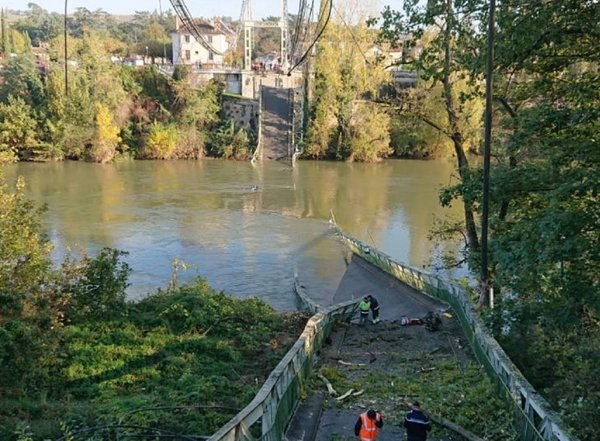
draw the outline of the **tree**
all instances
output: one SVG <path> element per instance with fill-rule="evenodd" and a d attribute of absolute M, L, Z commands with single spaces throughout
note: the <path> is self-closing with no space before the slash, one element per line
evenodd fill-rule
<path fill-rule="evenodd" d="M 62 32 L 62 16 L 56 13 L 49 13 L 38 5 L 34 3 L 29 3 L 27 12 L 25 18 L 18 19 L 14 24 L 14 29 L 23 34 L 28 35 L 33 46 L 38 47 L 43 43 L 47 42 Z"/>
<path fill-rule="evenodd" d="M 77 263 L 65 262 L 64 266 L 68 268 L 70 275 L 62 289 L 66 293 L 67 305 L 65 309 L 66 319 L 70 324 L 77 323 L 104 320 L 110 320 L 124 315 L 126 308 L 126 289 L 129 285 L 127 281 L 131 271 L 129 265 L 121 260 L 127 253 L 109 248 L 103 248 L 94 259 L 86 256 Z"/>
<path fill-rule="evenodd" d="M 496 308 L 487 315 L 492 328 L 513 359 L 539 391 L 565 415 L 581 439 L 594 440 L 600 396 L 589 387 L 600 374 L 595 358 L 600 347 L 599 230 L 600 146 L 597 134 L 600 127 L 600 95 L 597 88 L 600 53 L 598 49 L 600 9 L 591 1 L 524 2 L 516 1 L 501 2 L 497 22 L 495 89 L 496 120 L 491 181 L 490 233 L 490 259 L 496 295 Z M 478 96 L 477 83 L 482 73 L 485 40 L 484 33 L 475 29 L 474 23 L 486 24 L 486 9 L 473 2 L 429 2 L 426 10 L 415 9 L 416 1 L 403 13 L 385 12 L 383 29 L 389 37 L 411 30 L 416 37 L 423 24 L 440 28 L 430 51 L 426 45 L 415 64 L 432 79 L 438 79 L 443 88 L 449 133 L 457 151 L 458 141 L 467 139 L 462 130 L 456 137 L 461 105 Z M 481 196 L 479 171 L 472 169 L 461 175 L 461 182 L 443 194 L 448 199 L 461 196 L 475 213 Z M 451 100 L 446 92 L 465 72 L 464 81 L 474 86 Z M 478 255 L 471 246 L 471 263 L 478 264 Z"/>
<path fill-rule="evenodd" d="M 374 110 L 374 106 L 365 103 L 378 96 L 379 90 L 389 79 L 381 64 L 374 57 L 366 59 L 365 52 L 373 43 L 374 35 L 367 30 L 363 20 L 365 11 L 348 7 L 346 17 L 339 11 L 334 23 L 328 25 L 317 45 L 313 100 L 311 107 L 311 120 L 307 133 L 306 156 L 314 159 L 327 158 L 372 161 L 379 160 L 392 152 L 389 146 L 389 118 L 378 109 L 375 114 L 381 117 L 361 116 L 361 111 L 367 108 Z M 359 16 L 354 16 L 348 12 L 353 11 Z M 347 23 L 358 23 L 351 26 Z"/>
<path fill-rule="evenodd" d="M 155 58 L 161 58 L 165 56 L 167 46 L 171 47 L 171 38 L 162 25 L 156 21 L 153 21 L 143 30 L 140 36 L 137 49 L 138 53 L 143 54 L 152 58 L 152 62 L 154 63 Z"/>
<path fill-rule="evenodd" d="M 600 10 L 593 1 L 571 2 L 559 0 L 542 5 L 512 1 L 503 3 L 498 13 L 497 77 L 499 81 L 495 96 L 500 112 L 503 143 L 496 146 L 497 161 L 493 169 L 491 236 L 490 244 L 494 263 L 496 284 L 508 295 L 500 297 L 502 309 L 517 319 L 507 332 L 499 333 L 503 320 L 495 317 L 499 337 L 519 366 L 552 403 L 563 411 L 581 439 L 594 440 L 600 396 L 590 388 L 600 373 L 594 359 L 600 345 L 600 282 L 597 275 L 600 269 L 599 235 L 600 189 L 600 141 L 597 136 L 600 126 L 600 94 L 597 87 L 599 61 Z"/>
<path fill-rule="evenodd" d="M 0 9 L 0 25 L 1 39 L 0 44 L 1 44 L 0 48 L 0 52 L 4 57 L 11 52 L 9 45 L 9 39 L 4 8 Z"/>
<path fill-rule="evenodd" d="M 421 78 L 441 87 L 441 97 L 445 111 L 445 120 L 439 121 L 430 119 L 429 115 L 415 111 L 408 105 L 408 113 L 417 117 L 450 139 L 453 145 L 454 153 L 457 160 L 457 170 L 462 184 L 469 185 L 473 176 L 467 154 L 468 135 L 465 131 L 465 106 L 470 100 L 480 98 L 481 94 L 477 72 L 472 66 L 465 63 L 466 54 L 473 50 L 476 41 L 477 31 L 474 23 L 485 20 L 476 1 L 430 0 L 424 5 L 417 0 L 404 1 L 404 11 L 394 11 L 387 7 L 382 14 L 381 33 L 382 38 L 394 44 L 411 36 L 406 42 L 407 48 L 417 44 L 424 43 L 419 55 L 411 61 Z M 475 218 L 475 194 L 466 191 L 461 193 L 465 225 L 465 236 L 469 250 L 475 253 L 479 252 L 479 240 Z M 457 82 L 466 82 L 470 85 L 466 92 L 457 90 Z M 446 193 L 443 203 L 449 203 L 458 193 Z"/>
<path fill-rule="evenodd" d="M 115 156 L 117 147 L 121 140 L 119 135 L 120 129 L 115 122 L 109 109 L 103 103 L 96 102 L 95 132 L 91 142 L 86 153 L 88 159 L 94 162 L 106 163 L 112 160 Z"/>
<path fill-rule="evenodd" d="M 6 104 L 0 102 L 0 163 L 5 162 L 12 162 L 29 157 L 28 153 L 35 150 L 40 142 L 37 136 L 37 122 L 33 114 L 32 108 L 21 98 L 16 98 L 10 95 Z"/>
<path fill-rule="evenodd" d="M 41 233 L 40 210 L 24 197 L 24 181 L 19 178 L 14 192 L 10 192 L 2 177 L 0 176 L 0 267 L 0 389 L 3 397 L 26 395 L 28 390 L 35 390 L 39 383 L 39 378 L 47 375 L 46 368 L 52 359 L 44 352 L 54 344 L 55 329 L 60 322 L 60 315 L 52 313 L 55 303 L 45 288 L 53 283 L 48 271 L 51 266 L 50 255 L 51 245 Z"/>
<path fill-rule="evenodd" d="M 143 157 L 147 159 L 172 159 L 175 153 L 175 149 L 177 145 L 178 138 L 178 134 L 175 128 L 171 125 L 164 125 L 156 121 L 151 124 L 145 140 L 142 152 Z"/>
<path fill-rule="evenodd" d="M 3 72 L 4 81 L 0 86 L 0 102 L 7 102 L 10 95 L 21 99 L 33 108 L 40 109 L 44 107 L 45 103 L 45 93 L 39 69 L 36 66 L 34 57 L 30 54 L 23 54 L 15 57 L 11 57 L 4 67 Z"/>
<path fill-rule="evenodd" d="M 48 75 L 46 83 L 48 95 L 48 116 L 47 123 L 50 142 L 62 151 L 64 157 L 71 159 L 83 159 L 85 147 L 93 137 L 95 127 L 94 120 L 96 113 L 94 98 L 90 93 L 90 80 L 85 70 L 81 69 L 73 70 L 69 77 L 69 96 L 65 95 L 64 80 L 64 70 L 52 70 Z"/>

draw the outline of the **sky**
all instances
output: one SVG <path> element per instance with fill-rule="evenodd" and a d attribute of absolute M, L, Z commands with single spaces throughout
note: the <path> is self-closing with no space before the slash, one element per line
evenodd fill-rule
<path fill-rule="evenodd" d="M 70 14 L 78 7 L 84 7 L 92 11 L 100 9 L 112 14 L 125 15 L 130 15 L 137 11 L 155 11 L 173 9 L 169 0 L 67 0 L 67 9 Z M 229 16 L 235 19 L 239 19 L 242 0 L 184 0 L 192 15 L 197 17 Z M 281 0 L 251 0 L 253 19 L 259 19 L 270 15 L 281 16 Z M 64 13 L 64 0 L 38 0 L 32 2 L 50 12 Z M 27 10 L 30 0 L 1 0 L 0 7 L 19 10 Z M 380 6 L 389 5 L 396 9 L 400 8 L 402 0 L 379 0 Z M 297 13 L 299 0 L 288 0 L 288 13 Z"/>

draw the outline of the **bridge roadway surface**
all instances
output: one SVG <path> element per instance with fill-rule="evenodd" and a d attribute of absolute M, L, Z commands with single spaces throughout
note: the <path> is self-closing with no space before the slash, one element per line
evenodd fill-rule
<path fill-rule="evenodd" d="M 291 159 L 292 152 L 291 147 L 292 114 L 291 110 L 290 89 L 261 86 L 262 99 L 261 120 L 261 151 L 262 159 L 273 160 Z"/>
<path fill-rule="evenodd" d="M 320 365 L 327 363 L 334 366 L 338 359 L 354 363 L 365 363 L 368 367 L 361 369 L 364 376 L 370 372 L 391 372 L 401 375 L 393 359 L 415 355 L 424 351 L 445 352 L 448 357 L 456 357 L 459 365 L 472 358 L 468 345 L 460 343 L 465 339 L 458 322 L 451 310 L 452 319 L 442 316 L 442 332 L 428 332 L 424 326 L 400 326 L 400 320 L 403 315 L 412 318 L 422 317 L 429 311 L 438 312 L 447 310 L 448 306 L 440 301 L 424 295 L 368 263 L 359 257 L 353 256 L 332 300 L 332 304 L 362 297 L 370 293 L 377 298 L 381 306 L 380 314 L 382 321 L 376 324 L 358 325 L 358 313 L 352 320 L 349 326 L 332 331 L 331 340 L 318 355 Z M 312 392 L 299 406 L 286 432 L 286 441 L 309 441 L 356 440 L 353 430 L 359 414 L 370 407 L 383 411 L 384 426 L 379 434 L 378 441 L 397 441 L 405 439 L 405 431 L 400 425 L 406 412 L 405 408 L 397 403 L 378 403 L 366 393 L 362 396 L 348 398 L 342 405 L 327 397 L 325 384 L 322 391 Z M 441 441 L 450 438 L 436 437 L 435 431 L 429 436 L 428 441 Z M 424 397 L 398 397 L 404 400 L 418 399 L 422 402 Z M 345 375 L 353 375 L 350 368 Z M 337 363 L 340 370 L 345 367 Z M 341 395 L 347 391 L 337 391 Z M 389 420 L 393 417 L 395 425 Z"/>

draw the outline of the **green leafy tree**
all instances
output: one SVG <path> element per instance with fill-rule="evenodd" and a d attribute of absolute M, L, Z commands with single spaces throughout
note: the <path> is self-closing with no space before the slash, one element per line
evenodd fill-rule
<path fill-rule="evenodd" d="M 167 54 L 167 47 L 169 47 L 169 53 L 171 53 L 171 38 L 164 27 L 158 21 L 152 21 L 142 32 L 138 44 L 138 53 L 143 54 L 151 58 L 154 64 L 156 58 L 164 58 Z"/>
<path fill-rule="evenodd" d="M 126 309 L 126 290 L 131 269 L 122 259 L 127 253 L 113 249 L 103 248 L 95 258 L 85 257 L 75 264 L 67 261 L 65 267 L 70 275 L 62 289 L 65 293 L 65 301 L 67 305 L 65 309 L 66 320 L 71 324 L 115 319 L 124 316 Z"/>
<path fill-rule="evenodd" d="M 44 108 L 45 102 L 45 93 L 39 69 L 36 65 L 34 56 L 30 54 L 23 54 L 18 56 L 10 58 L 3 69 L 3 74 L 4 80 L 0 87 L 0 102 L 7 102 L 9 97 L 20 98 L 32 107 L 39 110 Z"/>
<path fill-rule="evenodd" d="M 64 77 L 64 70 L 58 69 L 52 71 L 48 74 L 46 83 L 48 95 L 48 115 L 47 124 L 50 142 L 58 149 L 60 149 L 64 157 L 71 159 L 83 159 L 85 148 L 91 141 L 94 135 L 96 110 L 93 97 L 90 93 L 90 79 L 84 69 L 72 70 L 69 76 L 69 96 L 65 94 Z"/>
<path fill-rule="evenodd" d="M 223 121 L 220 127 L 211 135 L 210 146 L 210 152 L 215 156 L 226 159 L 249 160 L 252 154 L 250 144 L 250 139 L 246 131 L 242 128 L 236 128 L 234 123 L 231 119 L 230 121 Z"/>
<path fill-rule="evenodd" d="M 6 21 L 5 12 L 3 7 L 0 11 L 0 25 L 1 39 L 0 44 L 1 44 L 0 48 L 0 52 L 5 56 L 11 52 L 11 49 L 9 43 L 8 27 Z"/>
<path fill-rule="evenodd" d="M 2 397 L 21 396 L 26 395 L 28 390 L 36 391 L 41 381 L 48 373 L 47 367 L 53 359 L 45 352 L 56 343 L 54 337 L 59 321 L 59 317 L 51 313 L 53 301 L 46 286 L 53 284 L 48 274 L 51 266 L 49 255 L 51 246 L 41 233 L 40 210 L 24 197 L 24 180 L 18 181 L 14 192 L 9 191 L 8 186 L 0 178 L 0 228 L 2 232 L 0 236 L 0 389 Z"/>
<path fill-rule="evenodd" d="M 56 13 L 51 13 L 34 3 L 28 3 L 28 8 L 25 17 L 18 20 L 14 23 L 14 29 L 23 34 L 28 35 L 33 46 L 37 47 L 58 35 L 63 30 L 63 19 L 61 15 Z"/>
<path fill-rule="evenodd" d="M 37 136 L 37 122 L 33 114 L 32 108 L 21 98 L 16 98 L 10 95 L 6 104 L 0 102 L 0 162 L 13 162 L 19 159 L 26 159 L 30 158 L 31 153 L 37 150 L 40 142 Z"/>
<path fill-rule="evenodd" d="M 182 135 L 179 139 L 178 152 L 177 157 L 198 158 L 202 157 L 207 143 L 211 145 L 211 150 L 213 154 L 221 155 L 212 149 L 212 139 L 219 136 L 216 129 L 221 121 L 221 103 L 222 85 L 216 82 L 210 82 L 199 88 L 193 87 L 190 83 L 187 70 L 178 70 L 174 76 L 175 80 L 172 85 L 174 95 L 174 99 L 171 109 L 174 119 L 179 126 Z"/>
<path fill-rule="evenodd" d="M 411 60 L 414 68 L 422 80 L 433 86 L 439 85 L 441 89 L 440 99 L 445 111 L 445 118 L 438 121 L 431 118 L 416 101 L 405 107 L 410 115 L 417 117 L 451 140 L 457 163 L 458 174 L 462 183 L 470 184 L 472 171 L 467 154 L 469 141 L 468 118 L 471 113 L 465 110 L 471 99 L 481 99 L 480 80 L 472 66 L 465 62 L 466 56 L 476 44 L 477 29 L 475 23 L 486 22 L 478 1 L 431 0 L 424 4 L 417 0 L 409 0 L 404 2 L 403 11 L 394 11 L 387 6 L 381 16 L 381 38 L 394 44 L 410 35 L 411 39 L 405 42 L 408 53 L 416 43 L 422 44 L 418 56 Z M 476 253 L 479 249 L 479 240 L 475 218 L 476 202 L 476 194 L 464 191 L 461 196 L 463 206 L 465 235 L 469 250 Z M 449 203 L 457 194 L 449 191 L 442 200 L 445 204 Z M 464 89 L 465 81 L 469 88 Z"/>
<path fill-rule="evenodd" d="M 491 251 L 496 284 L 512 294 L 500 298 L 504 310 L 517 319 L 509 332 L 500 333 L 503 321 L 494 317 L 499 337 L 523 371 L 554 405 L 562 411 L 581 439 L 592 440 L 597 435 L 592 428 L 598 425 L 597 413 L 600 397 L 590 386 L 600 374 L 595 358 L 600 344 L 599 232 L 600 144 L 597 135 L 600 124 L 600 94 L 597 89 L 599 54 L 597 48 L 600 12 L 594 2 L 554 2 L 544 5 L 508 1 L 499 8 L 496 59 L 497 86 L 495 96 L 498 107 L 500 142 L 494 146 L 497 160 L 492 169 Z"/>
<path fill-rule="evenodd" d="M 599 396 L 589 387 L 600 374 L 595 358 L 600 346 L 600 294 L 598 276 L 599 175 L 598 170 L 600 146 L 596 135 L 599 127 L 598 58 L 597 41 L 600 11 L 593 2 L 560 1 L 542 4 L 517 1 L 502 2 L 498 8 L 494 96 L 496 105 L 491 186 L 490 237 L 490 258 L 496 293 L 496 307 L 489 315 L 490 323 L 504 347 L 533 384 L 566 418 L 581 439 L 594 440 Z M 477 87 L 452 95 L 445 93 L 454 80 L 466 80 L 468 86 L 481 76 L 486 44 L 484 28 L 476 29 L 475 23 L 486 25 L 486 8 L 475 2 L 431 2 L 416 16 L 416 2 L 407 4 L 408 8 L 404 13 L 388 11 L 384 14 L 384 29 L 413 33 L 417 22 L 422 27 L 428 17 L 441 17 L 428 23 L 439 28 L 439 36 L 431 40 L 433 53 L 425 47 L 415 64 L 433 80 L 438 74 L 446 104 L 450 136 L 459 128 L 460 137 L 451 136 L 456 150 L 457 142 L 467 140 L 459 118 L 466 104 L 478 95 Z M 454 197 L 462 197 L 475 213 L 481 196 L 481 174 L 469 168 L 468 174 L 461 174 L 461 182 L 444 193 L 447 202 Z M 471 247 L 471 263 L 478 264 L 479 254 Z"/>
<path fill-rule="evenodd" d="M 363 24 L 347 25 L 354 22 L 362 23 L 361 8 L 345 8 L 349 15 L 344 17 L 340 12 L 335 22 L 329 24 L 317 46 L 315 70 L 313 101 L 311 105 L 311 119 L 307 134 L 306 157 L 317 159 L 321 158 L 375 161 L 390 154 L 389 141 L 389 119 L 378 109 L 374 115 L 362 115 L 361 111 L 367 107 L 357 103 L 378 97 L 379 89 L 389 81 L 388 75 L 376 59 L 366 59 L 365 50 L 374 43 L 374 36 Z M 359 15 L 358 17 L 349 13 L 351 11 Z M 386 131 L 388 135 L 378 136 Z M 368 106 L 373 111 L 375 106 Z"/>

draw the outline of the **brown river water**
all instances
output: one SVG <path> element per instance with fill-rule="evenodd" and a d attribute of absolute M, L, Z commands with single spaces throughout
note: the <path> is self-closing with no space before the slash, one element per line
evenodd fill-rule
<path fill-rule="evenodd" d="M 174 259 L 185 262 L 188 270 L 178 272 L 178 281 L 185 282 L 200 274 L 215 288 L 237 297 L 258 296 L 279 310 L 296 310 L 296 300 L 293 290 L 294 270 L 317 303 L 329 304 L 345 269 L 344 248 L 332 233 L 328 223 L 332 212 L 339 226 L 348 233 L 405 264 L 430 270 L 428 265 L 437 259 L 442 248 L 456 249 L 457 243 L 433 244 L 427 236 L 435 222 L 445 218 L 460 219 L 460 207 L 441 208 L 437 199 L 441 186 L 455 181 L 453 161 L 440 159 L 428 161 L 390 160 L 377 164 L 299 161 L 295 167 L 275 162 L 257 163 L 212 160 L 200 161 L 130 161 L 104 165 L 74 162 L 40 164 L 20 163 L 3 167 L 7 182 L 14 183 L 17 175 L 25 176 L 27 196 L 47 207 L 44 226 L 54 246 L 53 259 L 59 263 L 66 254 L 79 255 L 84 249 L 92 255 L 105 246 L 129 252 L 126 260 L 133 269 L 128 294 L 133 300 L 168 284 Z M 446 275 L 456 277 L 465 275 L 460 272 Z"/>

